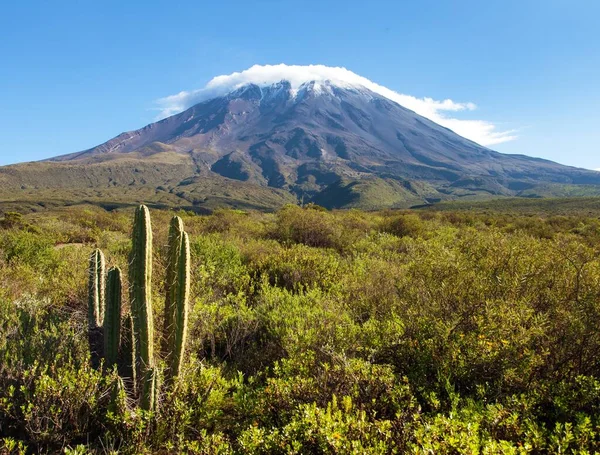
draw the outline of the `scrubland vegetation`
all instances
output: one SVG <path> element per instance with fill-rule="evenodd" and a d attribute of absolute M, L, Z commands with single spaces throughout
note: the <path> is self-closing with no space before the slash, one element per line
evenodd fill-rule
<path fill-rule="evenodd" d="M 112 393 L 117 376 L 115 369 L 93 368 L 88 339 L 88 262 L 94 248 L 103 249 L 107 266 L 121 267 L 126 288 L 134 209 L 109 212 L 91 206 L 66 208 L 25 215 L 5 213 L 0 221 L 0 453 L 109 453 L 286 454 L 290 453 L 425 454 L 592 454 L 600 451 L 600 218 L 589 210 L 564 216 L 458 211 L 392 212 L 326 211 L 318 207 L 287 206 L 273 214 L 222 210 L 205 217 L 179 211 L 190 239 L 191 265 L 188 335 L 179 379 L 159 392 L 156 406 L 146 411 L 129 397 L 116 404 Z M 154 236 L 153 314 L 156 346 L 166 334 L 162 333 L 169 221 L 174 212 L 151 210 Z M 123 292 L 123 312 L 129 311 L 128 294 Z"/>

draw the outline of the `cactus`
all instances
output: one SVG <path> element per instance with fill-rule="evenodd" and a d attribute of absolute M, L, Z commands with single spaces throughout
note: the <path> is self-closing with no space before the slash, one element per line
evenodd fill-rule
<path fill-rule="evenodd" d="M 127 405 L 126 391 L 124 383 L 120 376 L 116 376 L 116 377 L 111 386 L 111 397 L 108 409 L 115 414 L 123 414 L 126 409 Z"/>
<path fill-rule="evenodd" d="M 151 294 L 152 254 L 152 235 L 150 215 L 147 206 L 141 205 L 135 212 L 129 273 L 130 277 L 130 300 L 134 326 L 137 376 L 141 378 L 146 370 L 152 368 L 154 364 L 153 355 L 153 320 Z"/>
<path fill-rule="evenodd" d="M 160 388 L 159 370 L 155 367 L 151 367 L 146 370 L 144 375 L 140 400 L 140 407 L 147 411 L 152 411 L 156 412 L 158 409 L 158 400 Z"/>
<path fill-rule="evenodd" d="M 101 250 L 97 249 L 90 255 L 89 270 L 88 303 L 88 336 L 92 365 L 95 369 L 99 367 L 103 348 L 103 331 L 102 327 L 104 314 L 105 296 L 105 259 Z"/>
<path fill-rule="evenodd" d="M 88 321 L 90 329 L 93 328 L 101 327 L 103 322 L 104 305 L 105 297 L 105 259 L 101 250 L 95 249 L 90 257 L 88 297 Z"/>
<path fill-rule="evenodd" d="M 122 286 L 121 270 L 115 266 L 108 271 L 108 283 L 105 290 L 105 261 L 101 250 L 95 250 L 90 259 L 89 308 L 90 344 L 93 362 L 99 366 L 99 354 L 104 353 L 107 369 L 117 365 L 118 375 L 113 384 L 111 405 L 115 410 L 123 408 L 126 386 L 133 396 L 138 397 L 141 408 L 150 411 L 157 411 L 160 386 L 160 370 L 155 366 L 153 348 L 153 319 L 151 293 L 152 255 L 152 235 L 150 215 L 147 207 L 141 205 L 135 213 L 129 269 L 130 301 L 131 311 L 125 318 L 121 328 Z M 167 266 L 164 341 L 164 350 L 168 376 L 170 380 L 179 375 L 186 341 L 190 279 L 190 252 L 189 239 L 183 228 L 183 221 L 175 216 L 171 222 L 169 237 L 169 261 Z"/>
<path fill-rule="evenodd" d="M 126 380 L 127 384 L 129 384 L 133 395 L 135 396 L 137 392 L 136 371 L 136 358 L 135 345 L 136 347 L 133 319 L 131 313 L 129 313 L 125 316 L 121 338 L 121 342 L 118 367 L 119 375 Z"/>
<path fill-rule="evenodd" d="M 189 299 L 190 271 L 190 255 L 189 238 L 184 229 L 182 219 L 174 216 L 171 221 L 169 234 L 168 261 L 166 281 L 166 295 L 164 319 L 164 339 L 163 350 L 167 367 L 166 373 L 169 379 L 177 377 L 180 372 L 187 334 L 188 305 Z"/>
<path fill-rule="evenodd" d="M 105 309 L 104 322 L 104 355 L 106 362 L 105 367 L 111 367 L 117 363 L 119 351 L 121 330 L 121 309 L 122 297 L 121 270 L 117 267 L 113 267 L 108 271 Z"/>

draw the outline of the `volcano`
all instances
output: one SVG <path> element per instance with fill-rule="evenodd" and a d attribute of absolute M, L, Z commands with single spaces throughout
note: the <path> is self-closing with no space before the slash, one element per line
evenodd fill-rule
<path fill-rule="evenodd" d="M 30 193 L 61 189 L 75 196 L 78 190 L 89 198 L 107 198 L 119 188 L 119 200 L 148 200 L 168 205 L 211 206 L 222 204 L 244 207 L 266 208 L 301 199 L 330 207 L 358 207 L 367 208 L 406 207 L 450 199 L 511 196 L 540 196 L 550 188 L 556 193 L 576 185 L 594 189 L 600 182 L 600 173 L 571 167 L 532 157 L 499 153 L 465 138 L 364 85 L 326 79 L 299 81 L 283 80 L 276 82 L 249 82 L 199 102 L 181 112 L 135 131 L 124 133 L 94 148 L 44 161 L 0 168 L 0 182 L 3 188 Z"/>

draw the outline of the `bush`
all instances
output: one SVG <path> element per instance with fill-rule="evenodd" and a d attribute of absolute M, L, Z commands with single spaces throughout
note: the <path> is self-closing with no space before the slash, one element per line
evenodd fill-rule
<path fill-rule="evenodd" d="M 410 237 L 416 238 L 423 235 L 425 231 L 425 227 L 424 223 L 419 216 L 411 214 L 405 214 L 384 218 L 381 228 L 383 232 L 387 232 L 394 235 L 401 237 L 409 236 Z"/>
<path fill-rule="evenodd" d="M 327 211 L 319 210 L 310 206 L 303 208 L 296 206 L 288 205 L 279 211 L 277 215 L 277 223 L 275 229 L 274 235 L 279 241 L 284 242 L 301 243 L 310 246 L 320 248 L 339 248 L 343 247 L 342 231 L 340 226 L 333 215 Z"/>

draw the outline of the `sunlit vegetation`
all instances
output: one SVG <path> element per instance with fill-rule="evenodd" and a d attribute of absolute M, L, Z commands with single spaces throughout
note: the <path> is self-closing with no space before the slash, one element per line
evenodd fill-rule
<path fill-rule="evenodd" d="M 112 394 L 118 371 L 92 364 L 88 336 L 88 262 L 96 247 L 104 251 L 107 269 L 116 265 L 123 270 L 123 287 L 127 290 L 133 209 L 109 211 L 89 206 L 71 207 L 25 215 L 9 212 L 0 216 L 0 453 L 116 453 L 279 454 L 296 453 L 534 454 L 557 453 L 588 454 L 600 452 L 600 218 L 587 210 L 570 214 L 499 212 L 489 206 L 480 211 L 328 211 L 317 206 L 287 206 L 272 214 L 221 209 L 209 216 L 151 209 L 154 245 L 152 296 L 155 345 L 162 342 L 169 223 L 174 214 L 180 216 L 190 237 L 191 269 L 187 341 L 179 376 L 172 386 L 161 388 L 156 405 L 147 411 L 127 396 L 116 405 Z M 130 311 L 128 293 L 123 293 L 123 313 Z M 165 371 L 165 361 L 157 356 L 156 367 Z"/>

